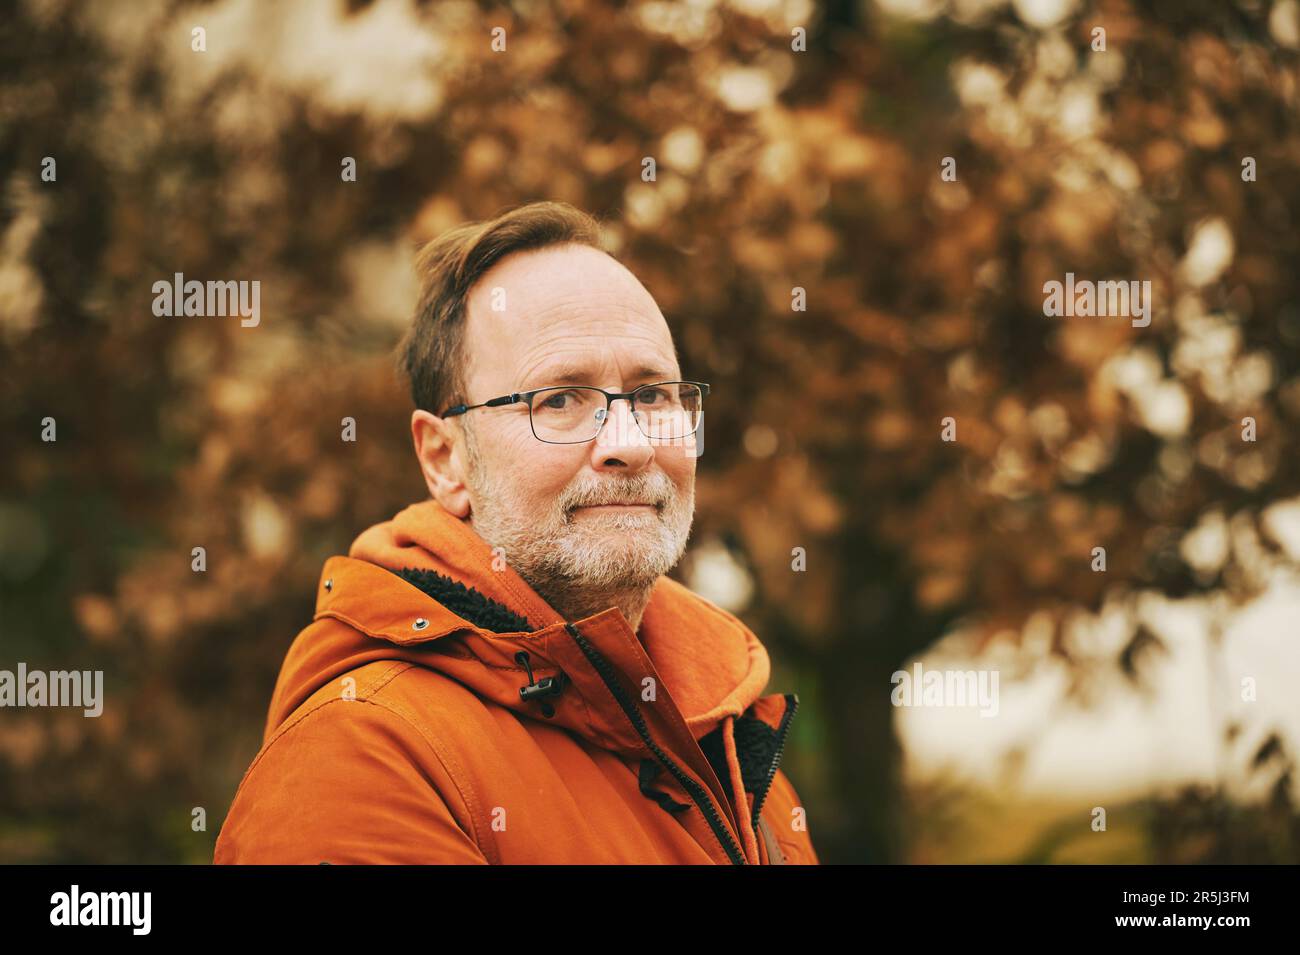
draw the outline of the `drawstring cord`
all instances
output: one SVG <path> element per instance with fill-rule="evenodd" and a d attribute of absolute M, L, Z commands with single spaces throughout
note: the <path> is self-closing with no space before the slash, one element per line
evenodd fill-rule
<path fill-rule="evenodd" d="M 678 802 L 667 793 L 653 788 L 651 784 L 656 780 L 662 769 L 654 759 L 645 759 L 640 762 L 638 776 L 639 789 L 642 795 L 658 803 L 661 808 L 671 814 L 690 808 L 690 804 Z"/>
<path fill-rule="evenodd" d="M 521 700 L 526 702 L 534 699 L 541 700 L 541 713 L 548 718 L 554 716 L 555 708 L 547 702 L 545 698 L 558 696 L 563 690 L 566 684 L 566 675 L 561 671 L 555 676 L 549 676 L 535 681 L 528 652 L 520 650 L 515 656 L 515 661 L 525 668 L 529 682 L 519 689 Z"/>

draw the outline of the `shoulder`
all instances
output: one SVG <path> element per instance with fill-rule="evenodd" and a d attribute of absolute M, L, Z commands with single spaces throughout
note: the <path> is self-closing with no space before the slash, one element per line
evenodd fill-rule
<path fill-rule="evenodd" d="M 457 729 L 486 708 L 483 700 L 462 684 L 444 674 L 407 660 L 379 660 L 348 670 L 317 689 L 272 732 L 248 773 L 273 751 L 294 748 L 325 757 L 354 755 L 384 747 L 403 753 L 411 762 L 423 764 L 431 758 L 446 762 L 449 741 L 457 736 Z"/>
<path fill-rule="evenodd" d="M 448 744 L 455 728 L 474 710 L 483 710 L 483 702 L 467 688 L 442 674 L 408 661 L 382 660 L 359 666 L 334 678 L 311 694 L 271 733 L 249 767 L 239 787 L 241 791 L 258 777 L 302 766 L 355 766 L 383 759 L 391 772 L 402 766 L 426 775 L 430 767 L 447 767 L 439 774 L 458 788 L 464 779 Z"/>
<path fill-rule="evenodd" d="M 404 686 L 437 687 L 436 697 L 455 697 L 464 687 L 409 662 L 379 661 L 348 671 L 314 693 L 278 727 L 259 752 L 241 780 L 218 841 L 216 861 L 256 858 L 291 859 L 308 847 L 337 846 L 341 838 L 364 841 L 369 853 L 393 841 L 415 844 L 443 831 L 458 841 L 477 842 L 482 810 L 472 782 L 453 749 L 439 736 L 437 709 L 446 702 L 415 712 Z"/>

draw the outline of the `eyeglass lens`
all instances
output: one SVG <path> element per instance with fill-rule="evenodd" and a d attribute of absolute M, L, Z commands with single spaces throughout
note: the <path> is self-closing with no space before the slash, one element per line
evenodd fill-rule
<path fill-rule="evenodd" d="M 576 443 L 590 440 L 597 435 L 606 416 L 607 404 L 605 395 L 598 389 L 581 386 L 546 388 L 532 396 L 530 406 L 533 432 L 540 440 L 557 443 Z M 698 427 L 702 405 L 701 389 L 695 385 L 677 382 L 661 384 L 637 390 L 634 402 L 634 417 L 641 432 L 652 440 L 674 440 L 692 434 Z"/>

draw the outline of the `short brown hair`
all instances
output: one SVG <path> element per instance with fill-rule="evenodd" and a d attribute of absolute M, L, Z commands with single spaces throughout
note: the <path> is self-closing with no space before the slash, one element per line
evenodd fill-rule
<path fill-rule="evenodd" d="M 398 348 L 398 364 L 408 381 L 415 407 L 439 416 L 449 406 L 464 400 L 464 334 L 467 296 L 477 280 L 505 256 L 517 252 L 566 243 L 579 243 L 601 249 L 601 225 L 596 218 L 564 202 L 542 201 L 518 206 L 489 220 L 463 224 L 451 229 L 424 245 L 417 254 L 416 267 L 420 283 L 420 296 L 413 322 Z"/>

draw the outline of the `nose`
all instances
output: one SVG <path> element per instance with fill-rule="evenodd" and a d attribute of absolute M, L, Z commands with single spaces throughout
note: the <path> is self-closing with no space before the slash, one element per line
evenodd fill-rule
<path fill-rule="evenodd" d="M 623 398 L 610 402 L 607 417 L 603 422 L 592 448 L 592 466 L 596 469 L 618 468 L 635 471 L 645 467 L 654 459 L 655 450 L 647 437 L 642 433 L 631 412 L 630 402 Z"/>

